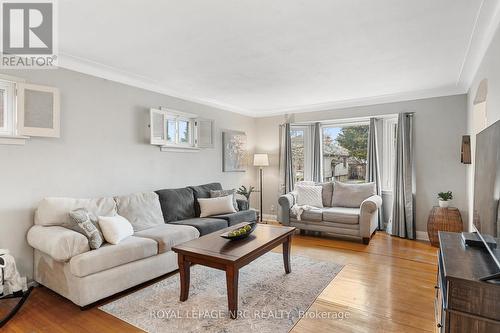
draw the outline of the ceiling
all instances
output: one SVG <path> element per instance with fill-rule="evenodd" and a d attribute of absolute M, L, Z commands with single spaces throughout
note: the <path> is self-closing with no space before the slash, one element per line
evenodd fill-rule
<path fill-rule="evenodd" d="M 308 111 L 382 101 L 420 98 L 466 92 L 467 84 L 462 77 L 470 52 L 470 47 L 484 0 L 419 0 L 412 1 L 390 0 L 210 0 L 159 1 L 155 0 L 65 0 L 59 2 L 59 42 L 60 66 L 252 116 L 264 116 L 289 112 Z"/>

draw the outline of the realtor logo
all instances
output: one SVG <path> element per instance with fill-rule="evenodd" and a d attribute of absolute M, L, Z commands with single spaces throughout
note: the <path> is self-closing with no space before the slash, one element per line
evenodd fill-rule
<path fill-rule="evenodd" d="M 6 0 L 1 2 L 2 31 L 1 35 L 2 39 L 2 52 L 1 67 L 16 68 L 22 67 L 31 69 L 54 67 L 57 56 L 55 55 L 54 38 L 55 25 L 54 2 L 49 0 L 37 2 L 23 2 Z"/>

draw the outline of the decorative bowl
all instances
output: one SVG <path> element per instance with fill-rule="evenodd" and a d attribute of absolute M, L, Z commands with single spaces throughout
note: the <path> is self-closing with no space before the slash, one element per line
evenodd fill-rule
<path fill-rule="evenodd" d="M 243 224 L 240 226 L 229 231 L 225 232 L 219 235 L 223 238 L 231 240 L 236 240 L 243 239 L 249 236 L 255 229 L 257 225 L 257 223 L 255 222 L 248 222 L 250 223 Z M 241 234 L 236 236 L 229 236 L 229 235 L 232 231 L 237 230 L 246 226 L 246 225 L 250 225 L 251 227 L 251 229 L 247 232 L 245 234 Z"/>

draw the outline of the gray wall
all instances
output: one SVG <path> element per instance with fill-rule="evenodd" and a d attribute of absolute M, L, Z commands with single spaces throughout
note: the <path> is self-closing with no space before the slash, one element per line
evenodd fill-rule
<path fill-rule="evenodd" d="M 33 223 L 33 212 L 39 200 L 46 196 L 93 197 L 132 193 L 138 191 L 146 191 L 219 181 L 228 189 L 243 184 L 255 184 L 255 171 L 252 166 L 246 173 L 222 173 L 221 129 L 243 130 L 248 134 L 248 149 L 253 152 L 255 141 L 255 119 L 193 103 L 66 70 L 36 70 L 31 71 L 5 71 L 1 73 L 25 78 L 31 83 L 55 86 L 61 90 L 61 139 L 32 138 L 23 146 L 0 145 L 0 248 L 8 248 L 17 259 L 21 273 L 32 277 L 32 251 L 25 240 L 27 231 Z M 146 126 L 149 118 L 149 107 L 163 106 L 194 113 L 206 118 L 215 119 L 217 129 L 215 149 L 192 153 L 159 152 L 159 148 L 147 144 L 149 130 Z"/>
<path fill-rule="evenodd" d="M 473 132 L 473 104 L 479 84 L 484 79 L 488 79 L 488 92 L 486 100 L 487 118 L 487 127 L 500 119 L 500 28 L 498 28 L 494 37 L 487 51 L 475 76 L 468 94 L 467 111 L 467 130 L 470 135 L 476 135 Z M 471 228 L 473 201 L 473 184 L 474 178 L 472 165 L 467 166 L 467 199 L 469 210 L 469 228 Z"/>
<path fill-rule="evenodd" d="M 416 217 L 417 231 L 426 231 L 426 225 L 429 212 L 433 205 L 437 204 L 436 194 L 441 191 L 450 190 L 454 193 L 453 205 L 461 209 L 463 218 L 467 217 L 465 186 L 466 168 L 460 161 L 461 136 L 466 132 L 466 95 L 451 96 L 410 101 L 308 113 L 299 113 L 293 115 L 296 122 L 317 121 L 389 114 L 404 112 L 414 112 L 416 180 Z M 284 116 L 277 116 L 257 119 L 258 136 L 257 145 L 259 152 L 266 152 L 270 154 L 270 167 L 265 169 L 265 188 L 264 193 L 265 213 L 276 214 L 272 207 L 276 207 L 279 194 L 279 185 L 278 154 L 279 150 L 278 125 L 284 121 Z"/>

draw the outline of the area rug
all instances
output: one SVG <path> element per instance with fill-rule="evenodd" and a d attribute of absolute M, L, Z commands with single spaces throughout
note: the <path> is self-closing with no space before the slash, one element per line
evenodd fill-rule
<path fill-rule="evenodd" d="M 225 272 L 199 265 L 191 266 L 191 279 L 189 297 L 185 302 L 179 302 L 179 277 L 178 273 L 159 282 L 100 307 L 104 311 L 147 332 L 155 333 L 172 332 L 266 332 L 273 333 L 288 332 L 303 315 L 322 291 L 342 269 L 342 265 L 299 256 L 291 256 L 292 273 L 288 274 L 284 272 L 282 254 L 269 252 L 241 269 L 239 275 L 239 317 L 234 320 L 230 319 L 227 304 Z"/>

